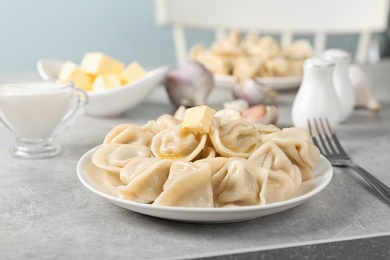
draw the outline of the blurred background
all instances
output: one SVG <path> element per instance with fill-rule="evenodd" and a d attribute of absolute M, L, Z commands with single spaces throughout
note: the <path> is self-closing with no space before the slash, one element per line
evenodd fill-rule
<path fill-rule="evenodd" d="M 79 62 L 86 52 L 96 51 L 103 52 L 126 63 L 136 59 L 146 67 L 155 67 L 163 65 L 173 65 L 175 61 L 171 29 L 158 27 L 155 22 L 153 0 L 115 0 L 111 1 L 103 0 L 38 0 L 34 1 L 16 0 L 0 0 L 0 31 L 1 35 L 0 52 L 0 71 L 34 70 L 37 59 L 46 57 Z M 195 41 L 211 42 L 214 34 L 200 33 L 194 33 Z"/>
<path fill-rule="evenodd" d="M 41 58 L 52 58 L 80 62 L 83 55 L 87 52 L 96 51 L 103 52 L 126 63 L 137 60 L 146 68 L 153 68 L 164 65 L 176 65 L 171 28 L 163 28 L 156 25 L 153 0 L 85 0 L 81 1 L 73 0 L 37 0 L 33 1 L 19 0 L 0 0 L 0 33 L 1 37 L 0 50 L 0 71 L 31 71 L 36 69 L 36 61 Z M 327 46 L 344 49 L 351 52 L 355 52 L 357 36 L 333 36 L 328 39 Z M 187 36 L 189 46 L 201 42 L 208 45 L 214 41 L 214 32 L 188 31 Z M 375 36 L 382 56 L 390 56 L 389 39 L 390 32 Z"/>

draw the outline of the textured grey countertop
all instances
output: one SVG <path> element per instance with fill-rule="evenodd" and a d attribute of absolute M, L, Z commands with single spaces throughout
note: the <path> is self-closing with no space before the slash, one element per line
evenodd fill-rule
<path fill-rule="evenodd" d="M 119 258 L 134 259 L 190 258 L 218 256 L 233 259 L 232 253 L 257 252 L 240 256 L 244 257 L 275 259 L 292 257 L 297 258 L 309 257 L 315 259 L 319 254 L 321 247 L 315 245 L 336 241 L 336 246 L 325 247 L 322 258 L 334 256 L 331 252 L 344 240 L 350 241 L 369 256 L 385 257 L 390 253 L 389 244 L 361 242 L 360 238 L 368 239 L 390 234 L 390 207 L 352 170 L 345 168 L 334 168 L 334 176 L 331 182 L 322 192 L 296 208 L 277 214 L 249 221 L 229 224 L 199 224 L 181 223 L 144 216 L 116 206 L 87 190 L 79 181 L 76 174 L 76 164 L 84 153 L 101 142 L 110 129 L 120 123 L 133 123 L 142 124 L 164 113 L 172 113 L 174 109 L 168 104 L 164 88 L 159 88 L 144 103 L 120 117 L 106 118 L 84 116 L 73 126 L 58 136 L 57 140 L 65 149 L 60 156 L 43 160 L 25 160 L 13 158 L 7 151 L 14 141 L 13 135 L 4 125 L 0 123 L 0 259 L 115 259 Z M 383 107 L 382 112 L 376 115 L 364 109 L 355 110 L 349 120 L 336 129 L 344 147 L 355 161 L 390 186 L 390 61 L 370 66 L 377 82 L 375 92 Z M 295 91 L 280 93 L 278 102 L 281 113 L 279 124 L 282 128 L 291 125 L 290 110 Z M 231 95 L 227 90 L 216 90 L 211 96 L 209 104 L 218 108 L 220 98 L 230 99 Z M 0 74 L 0 81 L 5 82 L 23 74 Z M 303 245 L 310 246 L 307 251 L 294 248 Z M 32 73 L 26 75 L 32 79 L 38 75 Z M 271 249 L 277 249 L 289 251 L 276 251 Z"/>

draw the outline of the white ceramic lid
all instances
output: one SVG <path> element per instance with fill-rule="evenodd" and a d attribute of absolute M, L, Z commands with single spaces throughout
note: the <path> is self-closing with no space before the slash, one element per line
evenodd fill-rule
<path fill-rule="evenodd" d="M 348 60 L 352 58 L 348 52 L 341 49 L 328 49 L 323 52 L 323 58 L 330 61 L 335 61 Z"/>
<path fill-rule="evenodd" d="M 333 67 L 336 65 L 331 61 L 329 61 L 322 58 L 317 57 L 313 57 L 305 60 L 304 65 L 305 67 L 316 68 L 314 69 L 329 68 Z"/>

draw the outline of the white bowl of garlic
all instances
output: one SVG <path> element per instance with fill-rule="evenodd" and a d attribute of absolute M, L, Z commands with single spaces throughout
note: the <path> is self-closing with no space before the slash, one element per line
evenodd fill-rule
<path fill-rule="evenodd" d="M 168 70 L 167 66 L 161 67 L 153 70 L 147 71 L 135 61 L 132 62 L 127 66 L 123 63 L 108 56 L 102 53 L 92 52 L 85 54 L 79 66 L 71 61 L 65 61 L 53 59 L 40 59 L 37 63 L 38 72 L 43 79 L 64 79 L 73 81 L 76 87 L 86 91 L 89 98 L 89 103 L 86 108 L 86 113 L 95 116 L 113 116 L 121 114 L 140 104 L 153 90 L 157 86 L 162 82 Z"/>

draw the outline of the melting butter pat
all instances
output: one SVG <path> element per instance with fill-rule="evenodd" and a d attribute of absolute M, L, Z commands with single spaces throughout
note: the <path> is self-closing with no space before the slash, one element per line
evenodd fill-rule
<path fill-rule="evenodd" d="M 141 66 L 140 66 L 138 62 L 134 61 L 124 70 L 119 74 L 123 84 L 127 84 L 140 79 L 144 77 L 146 77 L 147 73 L 143 67 Z"/>
<path fill-rule="evenodd" d="M 107 75 L 101 75 L 96 77 L 92 85 L 92 89 L 95 90 L 105 90 L 121 86 L 122 84 L 120 79 L 118 75 L 114 74 L 111 74 Z"/>
<path fill-rule="evenodd" d="M 184 119 L 182 124 L 182 128 L 185 130 L 198 133 L 207 133 L 209 132 L 212 121 L 216 112 L 215 110 L 207 106 L 197 106 L 199 107 L 195 107 L 187 109 L 185 113 Z"/>
<path fill-rule="evenodd" d="M 125 64 L 106 55 L 102 53 L 98 53 L 92 52 L 84 55 L 84 56 L 81 63 L 80 68 L 86 72 L 93 75 L 114 74 L 118 74 L 125 68 Z"/>
<path fill-rule="evenodd" d="M 88 91 L 92 90 L 92 77 L 79 68 L 76 64 L 70 61 L 66 61 L 61 68 L 58 78 L 61 80 L 68 80 L 74 82 L 75 86 L 75 87 Z"/>

